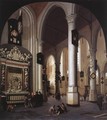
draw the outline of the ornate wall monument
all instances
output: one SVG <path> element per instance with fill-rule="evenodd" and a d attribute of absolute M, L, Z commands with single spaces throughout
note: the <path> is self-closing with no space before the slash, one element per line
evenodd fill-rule
<path fill-rule="evenodd" d="M 18 102 L 24 99 L 24 95 L 28 93 L 30 90 L 30 72 L 32 56 L 30 52 L 26 49 L 20 46 L 18 46 L 10 44 L 5 44 L 0 46 L 0 91 L 4 92 L 8 97 L 8 101 L 11 102 Z"/>

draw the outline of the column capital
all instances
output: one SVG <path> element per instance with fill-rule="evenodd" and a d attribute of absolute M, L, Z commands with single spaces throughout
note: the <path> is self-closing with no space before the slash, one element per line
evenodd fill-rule
<path fill-rule="evenodd" d="M 72 15 L 67 15 L 66 19 L 67 19 L 68 24 L 71 23 L 75 23 L 75 21 L 77 14 L 70 14 Z"/>

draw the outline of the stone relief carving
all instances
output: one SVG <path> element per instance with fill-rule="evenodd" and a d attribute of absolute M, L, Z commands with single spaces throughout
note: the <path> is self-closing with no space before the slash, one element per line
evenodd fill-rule
<path fill-rule="evenodd" d="M 14 74 L 14 75 L 11 74 L 9 75 L 10 77 L 8 81 L 8 90 L 6 91 L 11 92 L 21 92 L 22 90 L 22 83 L 21 76 L 19 75 Z"/>
<path fill-rule="evenodd" d="M 1 67 L 1 90 L 4 90 L 5 88 L 5 66 L 3 64 Z"/>
<path fill-rule="evenodd" d="M 2 57 L 6 57 L 6 54 L 7 48 L 1 48 L 0 51 L 0 56 Z"/>
<path fill-rule="evenodd" d="M 16 47 L 12 47 L 14 48 L 9 51 L 8 52 L 7 48 L 1 48 L 0 51 L 0 56 L 4 58 L 6 58 L 12 60 L 16 60 L 26 62 L 27 62 L 33 57 L 29 54 L 23 53 L 23 55 L 17 46 L 14 46 Z"/>
<path fill-rule="evenodd" d="M 29 91 L 29 69 L 27 68 L 21 68 L 24 69 L 20 72 L 17 72 L 17 69 L 15 72 L 15 69 L 8 71 L 7 66 L 8 65 L 3 63 L 3 65 L 1 65 L 1 78 L 0 89 L 1 91 L 5 91 L 9 93 L 17 93 L 25 91 Z M 26 63 L 25 62 L 29 63 L 32 61 L 30 61 L 32 57 L 32 55 L 26 50 L 17 46 L 13 46 L 15 47 L 9 47 L 11 48 L 5 47 L 0 48 L 0 58 L 3 58 L 4 61 L 4 59 L 9 60 L 14 61 L 14 60 L 22 63 Z"/>
<path fill-rule="evenodd" d="M 24 81 L 25 86 L 25 90 L 27 90 L 28 92 L 29 88 L 28 77 L 28 69 L 25 69 L 25 83 Z"/>

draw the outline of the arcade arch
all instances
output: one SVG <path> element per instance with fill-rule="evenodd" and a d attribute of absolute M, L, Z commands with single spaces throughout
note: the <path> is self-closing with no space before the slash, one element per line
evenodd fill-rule
<path fill-rule="evenodd" d="M 96 70 L 100 71 L 97 73 L 99 73 L 98 77 L 99 75 L 99 87 L 100 85 L 99 90 L 100 88 L 99 92 L 102 94 L 106 94 L 105 93 L 107 90 L 106 89 L 106 85 L 105 84 L 107 83 L 104 83 L 104 68 L 106 61 L 106 54 L 105 50 L 106 52 L 105 40 L 103 32 L 104 31 L 100 28 L 101 29 L 98 29 L 96 41 L 96 55 L 97 65 L 95 65 L 99 67 L 97 67 L 98 69 Z"/>
<path fill-rule="evenodd" d="M 51 55 L 47 58 L 46 69 L 47 79 L 49 82 L 49 89 L 50 87 L 49 91 L 51 94 L 55 94 L 55 60 L 53 55 Z"/>
<path fill-rule="evenodd" d="M 60 62 L 60 73 L 61 77 L 60 86 L 60 93 L 66 95 L 67 94 L 68 80 L 68 48 L 63 48 L 62 53 L 61 51 Z"/>
<path fill-rule="evenodd" d="M 78 49 L 77 57 L 78 61 L 77 59 L 78 73 L 78 79 L 79 93 L 82 95 L 84 95 L 85 90 L 85 86 L 89 86 L 87 75 L 87 68 L 88 70 L 87 66 L 89 66 L 89 62 L 90 54 L 88 41 L 83 37 L 82 36 L 79 40 Z"/>

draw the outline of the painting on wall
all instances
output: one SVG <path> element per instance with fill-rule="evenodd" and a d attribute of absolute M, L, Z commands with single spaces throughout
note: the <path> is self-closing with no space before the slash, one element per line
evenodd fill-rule
<path fill-rule="evenodd" d="M 23 69 L 19 68 L 8 67 L 8 71 L 7 80 L 7 84 L 6 89 L 7 87 L 7 92 L 15 92 L 15 93 L 23 91 L 22 90 L 22 70 Z"/>

